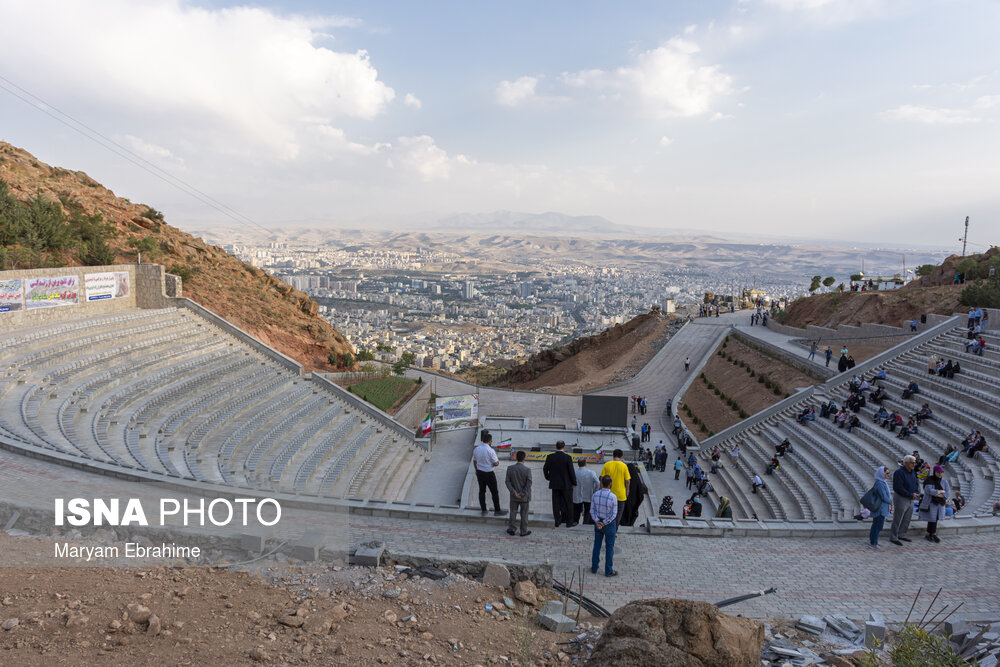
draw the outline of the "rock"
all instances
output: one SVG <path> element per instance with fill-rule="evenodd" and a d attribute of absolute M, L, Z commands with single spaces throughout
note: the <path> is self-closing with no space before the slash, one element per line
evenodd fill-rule
<path fill-rule="evenodd" d="M 263 647 L 258 646 L 251 650 L 249 655 L 251 659 L 256 662 L 266 662 L 270 660 L 270 655 L 265 651 Z"/>
<path fill-rule="evenodd" d="M 148 622 L 148 626 L 146 632 L 147 635 L 152 636 L 156 636 L 160 634 L 162 627 L 159 617 L 154 614 L 149 617 Z"/>
<path fill-rule="evenodd" d="M 493 586 L 505 589 L 510 586 L 510 572 L 505 566 L 495 563 L 488 563 L 483 574 L 483 584 L 489 586 Z"/>
<path fill-rule="evenodd" d="M 66 621 L 66 629 L 80 629 L 89 623 L 89 618 L 82 614 L 71 614 Z"/>
<path fill-rule="evenodd" d="M 382 598 L 392 599 L 399 598 L 401 593 L 401 589 L 397 588 L 392 588 L 394 589 L 389 589 L 382 592 Z"/>
<path fill-rule="evenodd" d="M 140 604 L 133 603 L 127 606 L 128 618 L 138 624 L 147 622 L 151 615 L 150 609 Z"/>
<path fill-rule="evenodd" d="M 511 598 L 507 597 L 503 597 L 502 601 L 504 606 L 508 609 L 513 610 L 515 609 L 515 603 Z"/>
<path fill-rule="evenodd" d="M 293 615 L 283 615 L 278 619 L 278 623 L 290 627 L 296 628 L 300 627 L 304 624 L 305 618 L 301 616 Z"/>
<path fill-rule="evenodd" d="M 394 624 L 397 620 L 397 615 L 390 610 L 386 610 L 383 614 L 383 620 L 390 624 Z"/>
<path fill-rule="evenodd" d="M 714 605 L 702 602 L 662 598 L 632 602 L 618 609 L 607 622 L 590 659 L 592 664 L 641 667 L 667 664 L 677 667 L 754 667 L 759 666 L 764 637 L 764 625 L 748 619 L 729 616 L 720 612 Z"/>
<path fill-rule="evenodd" d="M 537 589 L 531 580 L 516 582 L 513 589 L 515 598 L 527 604 L 532 605 L 537 604 Z"/>
<path fill-rule="evenodd" d="M 346 603 L 342 602 L 334 606 L 329 612 L 329 616 L 333 622 L 340 622 L 346 619 L 349 614 Z"/>
<path fill-rule="evenodd" d="M 302 628 L 309 633 L 323 635 L 328 634 L 332 625 L 331 620 L 322 614 L 312 614 L 305 618 Z"/>
<path fill-rule="evenodd" d="M 560 613 L 555 613 L 549 614 L 540 612 L 537 616 L 538 622 L 544 627 L 552 632 L 563 633 L 573 632 L 575 628 L 575 624 L 574 620 Z"/>
<path fill-rule="evenodd" d="M 5 631 L 9 631 L 17 627 L 19 623 L 19 619 L 15 617 L 5 620 L 0 627 Z"/>
<path fill-rule="evenodd" d="M 417 573 L 419 576 L 433 580 L 438 580 L 443 579 L 447 576 L 445 572 L 438 568 L 431 566 L 423 566 L 418 569 Z"/>

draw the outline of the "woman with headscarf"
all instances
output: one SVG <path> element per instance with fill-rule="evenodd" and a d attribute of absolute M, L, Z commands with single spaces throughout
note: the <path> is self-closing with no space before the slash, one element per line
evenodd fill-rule
<path fill-rule="evenodd" d="M 639 514 L 639 508 L 641 507 L 648 489 L 642 480 L 638 467 L 633 462 L 627 465 L 632 480 L 629 486 L 627 498 L 620 523 L 623 526 L 631 526 L 635 524 Z"/>
<path fill-rule="evenodd" d="M 946 516 L 946 503 L 951 493 L 950 484 L 943 477 L 944 468 L 937 464 L 933 469 L 933 473 L 927 477 L 924 483 L 924 491 L 919 507 L 919 519 L 927 522 L 927 532 L 925 539 L 930 542 L 939 543 L 941 539 L 936 535 L 937 523 Z"/>
<path fill-rule="evenodd" d="M 732 510 L 729 498 L 721 495 L 719 501 L 719 506 L 715 515 L 716 518 L 723 518 L 732 519 Z"/>
<path fill-rule="evenodd" d="M 875 472 L 875 479 L 873 488 L 877 497 L 881 500 L 880 504 L 871 510 L 872 525 L 869 538 L 870 546 L 873 549 L 879 549 L 878 542 L 879 535 L 883 527 L 886 518 L 890 513 L 892 509 L 892 498 L 887 480 L 888 476 L 888 472 L 884 466 L 879 466 Z"/>
<path fill-rule="evenodd" d="M 842 353 L 838 362 L 838 372 L 842 373 L 848 369 L 848 360 L 846 354 Z"/>

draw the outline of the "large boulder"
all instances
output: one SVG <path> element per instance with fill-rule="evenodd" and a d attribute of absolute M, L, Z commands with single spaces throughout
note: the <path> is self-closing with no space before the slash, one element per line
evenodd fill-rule
<path fill-rule="evenodd" d="M 616 610 L 607 623 L 588 664 L 624 667 L 639 667 L 667 665 L 674 667 L 755 667 L 759 665 L 765 630 L 761 623 L 721 613 L 714 605 L 702 602 L 664 598 L 660 599 L 634 601 Z"/>

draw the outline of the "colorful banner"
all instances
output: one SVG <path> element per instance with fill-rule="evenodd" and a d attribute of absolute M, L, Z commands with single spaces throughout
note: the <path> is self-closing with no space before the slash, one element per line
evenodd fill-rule
<path fill-rule="evenodd" d="M 87 302 L 107 299 L 128 297 L 130 289 L 128 272 L 108 272 L 102 273 L 86 274 L 84 278 L 86 294 Z"/>
<path fill-rule="evenodd" d="M 451 430 L 463 428 L 478 428 L 478 395 L 464 395 L 449 397 L 437 397 L 435 403 L 434 424 L 435 430 Z"/>
<path fill-rule="evenodd" d="M 24 300 L 27 309 L 34 309 L 78 304 L 78 276 L 67 276 L 32 278 L 25 281 Z"/>
<path fill-rule="evenodd" d="M 581 453 L 574 453 L 566 452 L 572 459 L 575 462 L 582 459 L 590 463 L 599 463 L 603 461 L 603 454 L 599 452 Z M 554 452 L 532 451 L 525 451 L 525 461 L 529 461 L 544 462 L 547 457 Z M 516 452 L 511 452 L 510 459 L 515 460 L 516 456 Z"/>
<path fill-rule="evenodd" d="M 9 312 L 22 310 L 24 308 L 23 291 L 23 281 L 19 279 L 14 280 L 4 280 L 0 281 L 0 312 Z"/>

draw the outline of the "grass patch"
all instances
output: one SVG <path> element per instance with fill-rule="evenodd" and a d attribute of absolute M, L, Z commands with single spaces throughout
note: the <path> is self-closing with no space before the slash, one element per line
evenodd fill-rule
<path fill-rule="evenodd" d="M 395 404 L 404 402 L 419 386 L 415 380 L 401 377 L 387 377 L 362 381 L 351 385 L 348 390 L 387 413 Z"/>

